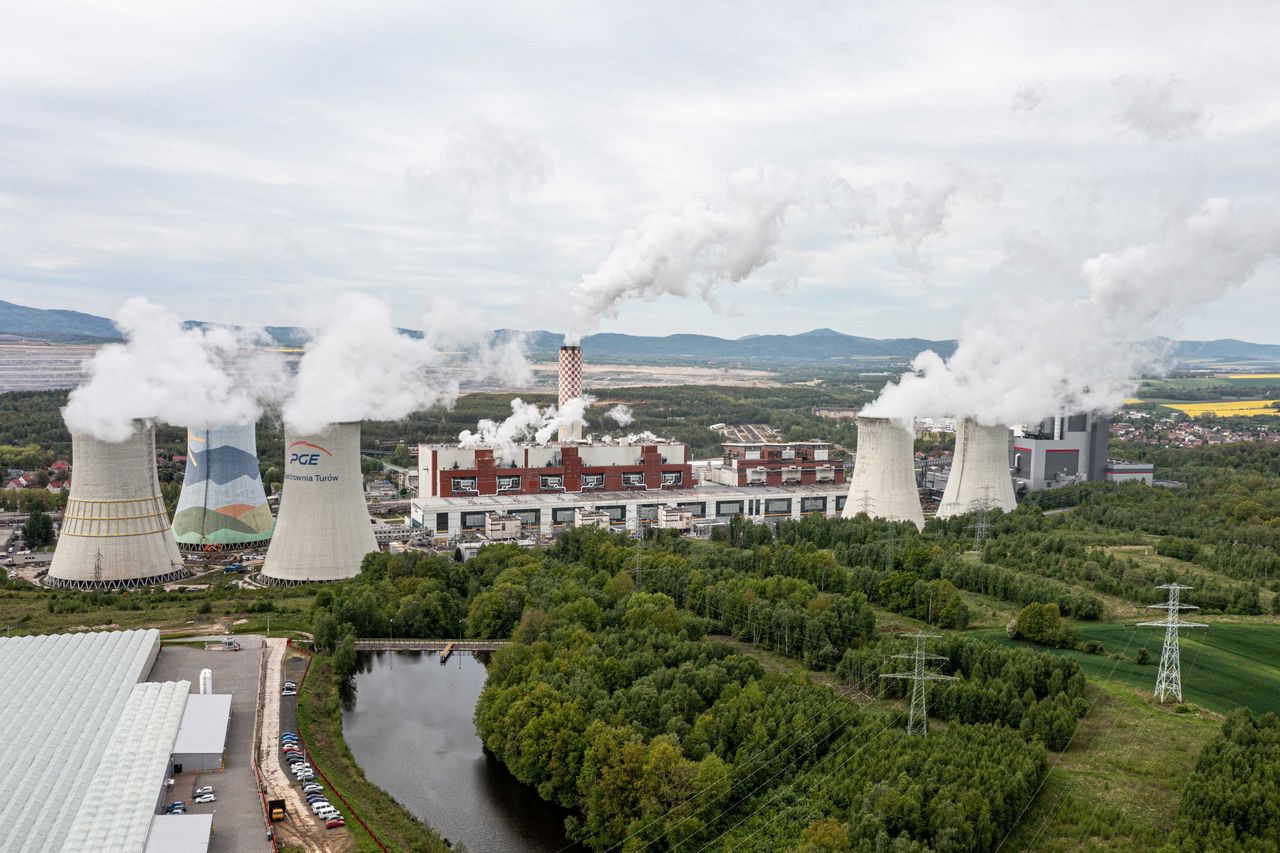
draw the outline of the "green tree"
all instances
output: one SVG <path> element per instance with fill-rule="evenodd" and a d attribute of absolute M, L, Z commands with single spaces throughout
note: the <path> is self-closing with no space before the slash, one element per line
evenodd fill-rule
<path fill-rule="evenodd" d="M 29 547 L 34 548 L 44 547 L 53 543 L 54 539 L 54 529 L 51 517 L 41 509 L 33 509 L 23 527 L 23 537 Z"/>

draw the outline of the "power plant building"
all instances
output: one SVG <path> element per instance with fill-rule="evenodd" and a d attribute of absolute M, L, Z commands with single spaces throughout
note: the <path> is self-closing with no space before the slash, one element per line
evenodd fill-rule
<path fill-rule="evenodd" d="M 139 586 L 166 582 L 187 577 L 160 489 L 156 465 L 154 428 L 137 420 L 132 436 L 120 443 L 106 442 L 87 434 L 72 434 L 73 461 L 75 472 L 47 582 L 53 586 L 90 590 Z"/>
<path fill-rule="evenodd" d="M 268 504 L 261 478 L 253 423 L 241 426 L 189 429 L 185 476 L 182 490 L 173 521 L 174 534 L 180 548 L 191 550 L 214 548 L 251 548 L 265 545 L 271 537 L 275 522 Z"/>
<path fill-rule="evenodd" d="M 358 575 L 364 556 L 379 549 L 365 500 L 360 460 L 360 423 L 334 424 L 318 435 L 304 435 L 286 431 L 284 480 L 274 535 L 267 552 L 261 575 L 263 582 L 281 584 L 340 580 Z"/>
<path fill-rule="evenodd" d="M 1010 430 L 1005 425 L 983 425 L 973 418 L 964 418 L 957 425 L 955 453 L 946 485 L 937 513 L 938 518 L 943 519 L 982 509 L 999 509 L 1008 512 L 1016 508 L 1016 501 L 1010 469 Z"/>
<path fill-rule="evenodd" d="M 896 521 L 910 521 L 920 530 L 924 525 L 924 518 L 915 478 L 914 453 L 914 431 L 889 419 L 859 416 L 857 420 L 858 442 L 854 471 L 841 516 L 849 519 L 863 512 L 870 517 Z"/>
<path fill-rule="evenodd" d="M 758 443 L 732 442 L 724 443 L 721 464 L 708 469 L 704 479 L 725 485 L 748 486 L 816 485 L 842 484 L 846 481 L 843 462 L 835 460 L 831 443 L 822 441 L 799 441 L 795 442 Z"/>

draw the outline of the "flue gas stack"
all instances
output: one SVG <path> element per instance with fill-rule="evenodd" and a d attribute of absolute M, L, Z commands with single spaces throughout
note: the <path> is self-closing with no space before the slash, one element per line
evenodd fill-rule
<path fill-rule="evenodd" d="M 583 360 L 581 346 L 564 345 L 559 348 L 558 375 L 558 408 L 562 410 L 568 403 L 582 396 L 583 370 Z M 582 440 L 582 423 L 561 425 L 558 437 L 561 442 Z"/>

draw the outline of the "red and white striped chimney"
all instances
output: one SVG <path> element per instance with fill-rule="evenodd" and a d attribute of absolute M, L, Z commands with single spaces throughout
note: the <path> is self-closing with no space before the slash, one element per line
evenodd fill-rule
<path fill-rule="evenodd" d="M 559 348 L 558 377 L 558 407 L 563 408 L 568 402 L 582 397 L 582 380 L 583 370 L 582 351 L 580 346 L 570 346 L 566 345 Z M 581 422 L 570 426 L 561 426 L 558 439 L 563 442 L 581 440 Z"/>

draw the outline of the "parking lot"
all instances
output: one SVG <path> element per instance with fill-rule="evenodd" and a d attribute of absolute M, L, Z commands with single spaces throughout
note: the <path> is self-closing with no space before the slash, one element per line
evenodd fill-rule
<path fill-rule="evenodd" d="M 214 693 L 233 693 L 224 770 L 217 772 L 185 773 L 175 779 L 174 796 L 166 796 L 165 801 L 181 800 L 188 803 L 188 813 L 214 813 L 213 835 L 209 849 L 215 853 L 234 853 L 272 850 L 266 831 L 256 779 L 252 765 L 254 719 L 258 696 L 261 636 L 240 636 L 243 651 L 235 652 L 166 645 L 158 656 L 148 679 L 159 682 L 185 679 L 192 683 L 192 692 L 198 692 L 199 675 L 202 668 L 212 669 Z M 191 805 L 191 791 L 201 785 L 213 785 L 217 802 L 201 805 Z"/>

